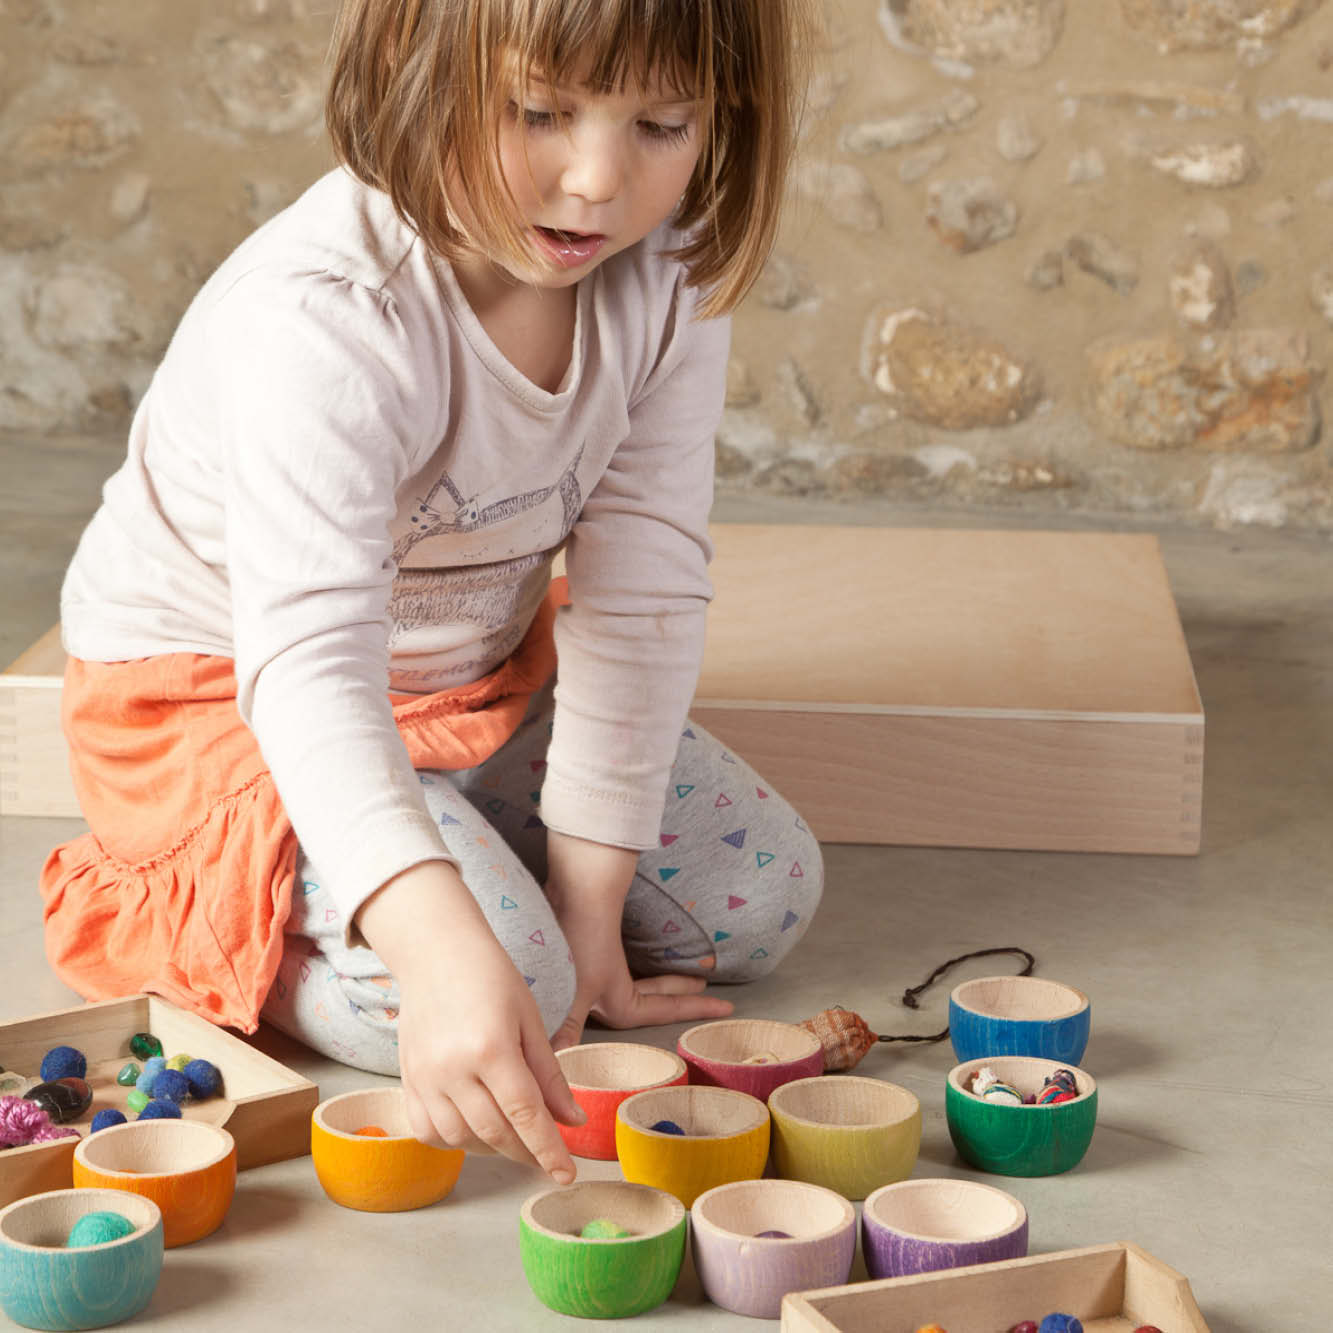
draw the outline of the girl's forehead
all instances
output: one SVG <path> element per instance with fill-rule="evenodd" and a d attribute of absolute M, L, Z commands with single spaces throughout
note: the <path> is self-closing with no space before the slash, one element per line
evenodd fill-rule
<path fill-rule="evenodd" d="M 646 62 L 627 58 L 620 72 L 619 86 L 609 86 L 593 76 L 602 63 L 595 56 L 585 55 L 567 67 L 553 70 L 535 58 L 525 63 L 519 52 L 511 48 L 504 48 L 501 53 L 501 66 L 508 80 L 521 86 L 580 95 L 623 95 L 653 103 L 692 102 L 699 96 L 682 72 L 660 66 L 652 69 L 644 67 Z"/>

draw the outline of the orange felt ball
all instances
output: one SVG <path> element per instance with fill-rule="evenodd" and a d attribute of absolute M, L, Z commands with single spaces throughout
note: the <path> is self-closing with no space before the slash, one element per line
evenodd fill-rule
<path fill-rule="evenodd" d="M 916 1333 L 947 1333 L 939 1324 L 932 1324 L 921 1326 L 916 1330 Z"/>
<path fill-rule="evenodd" d="M 387 1132 L 382 1128 L 376 1125 L 367 1125 L 359 1128 L 354 1131 L 356 1135 L 368 1137 L 388 1137 Z"/>

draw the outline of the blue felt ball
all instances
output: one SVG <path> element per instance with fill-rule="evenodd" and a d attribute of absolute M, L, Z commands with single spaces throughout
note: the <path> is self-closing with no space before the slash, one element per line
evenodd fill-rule
<path fill-rule="evenodd" d="M 164 1100 L 179 1104 L 190 1096 L 190 1084 L 185 1074 L 178 1070 L 163 1069 L 153 1081 L 152 1094 L 153 1100 Z"/>
<path fill-rule="evenodd" d="M 91 1123 L 91 1132 L 96 1132 L 102 1129 L 126 1123 L 128 1119 L 123 1112 L 114 1108 L 104 1108 L 95 1114 Z"/>
<path fill-rule="evenodd" d="M 40 1080 L 45 1082 L 67 1077 L 86 1078 L 87 1070 L 87 1060 L 84 1054 L 77 1049 L 66 1045 L 62 1045 L 50 1049 L 43 1058 L 40 1067 Z"/>
<path fill-rule="evenodd" d="M 182 1071 L 187 1079 L 191 1096 L 198 1100 L 202 1100 L 217 1095 L 221 1088 L 221 1075 L 217 1067 L 206 1059 L 196 1059 L 189 1062 Z"/>
<path fill-rule="evenodd" d="M 157 1119 L 172 1119 L 181 1118 L 182 1114 L 180 1106 L 174 1102 L 166 1100 L 152 1099 L 138 1116 L 139 1121 Z"/>
<path fill-rule="evenodd" d="M 1038 1333 L 1083 1333 L 1083 1325 L 1077 1317 L 1069 1314 L 1056 1312 L 1046 1315 L 1040 1323 Z"/>
<path fill-rule="evenodd" d="M 680 1125 L 673 1121 L 668 1119 L 664 1119 L 652 1124 L 651 1129 L 656 1132 L 684 1136 L 686 1132 Z"/>

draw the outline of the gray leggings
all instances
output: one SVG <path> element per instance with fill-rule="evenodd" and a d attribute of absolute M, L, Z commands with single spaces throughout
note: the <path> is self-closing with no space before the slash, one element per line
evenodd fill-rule
<path fill-rule="evenodd" d="M 823 867 L 819 846 L 797 813 L 746 764 L 692 722 L 684 730 L 669 785 L 659 846 L 641 854 L 622 917 L 622 937 L 633 974 L 685 973 L 720 982 L 749 981 L 770 972 L 805 932 L 822 895 Z M 551 690 L 539 693 L 518 731 L 494 757 L 470 771 L 420 771 L 427 806 L 494 932 L 532 990 L 550 1035 L 560 1026 L 574 1000 L 575 976 L 567 945 L 544 894 L 545 829 L 536 812 L 551 723 Z M 302 854 L 298 859 L 285 952 L 262 1016 L 293 1037 L 340 1062 L 376 1073 L 397 1074 L 397 984 L 373 950 L 342 945 L 343 922 L 322 885 L 319 870 Z"/>

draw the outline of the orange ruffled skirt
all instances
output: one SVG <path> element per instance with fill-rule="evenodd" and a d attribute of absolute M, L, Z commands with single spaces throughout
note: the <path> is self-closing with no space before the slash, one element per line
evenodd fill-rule
<path fill-rule="evenodd" d="M 256 742 L 237 712 L 233 664 L 230 658 L 182 653 L 118 663 L 67 662 L 61 710 L 76 793 L 91 832 L 53 850 L 41 872 L 47 954 L 58 976 L 87 1000 L 101 1000 L 151 991 L 213 1022 L 252 1033 L 282 957 L 298 844 Z M 417 768 L 465 769 L 493 755 L 519 727 L 530 698 L 555 671 L 553 628 L 556 607 L 565 600 L 565 582 L 558 579 L 516 652 L 492 674 L 468 685 L 424 696 L 391 695 L 394 715 L 412 763 Z"/>

